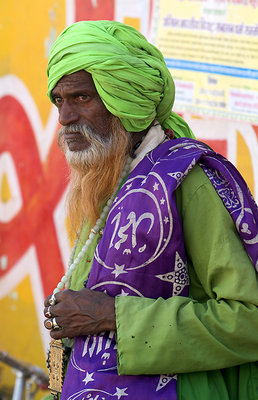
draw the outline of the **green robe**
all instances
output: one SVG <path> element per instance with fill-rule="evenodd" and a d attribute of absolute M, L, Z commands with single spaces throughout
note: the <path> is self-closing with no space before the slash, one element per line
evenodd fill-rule
<path fill-rule="evenodd" d="M 118 373 L 122 375 L 161 374 L 169 374 L 178 373 L 178 400 L 258 400 L 258 277 L 241 241 L 231 218 L 202 169 L 197 165 L 185 179 L 177 190 L 177 203 L 182 221 L 190 282 L 190 298 L 177 296 L 166 299 L 152 299 L 128 296 L 116 298 Z M 92 248 L 76 270 L 73 276 L 71 289 L 80 290 L 90 270 L 94 249 Z M 87 227 L 83 227 L 82 244 L 87 234 Z"/>

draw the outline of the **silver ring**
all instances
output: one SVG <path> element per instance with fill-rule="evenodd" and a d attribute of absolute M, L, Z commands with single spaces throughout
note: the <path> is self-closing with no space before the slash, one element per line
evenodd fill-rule
<path fill-rule="evenodd" d="M 52 325 L 54 330 L 58 330 L 62 328 L 57 324 L 55 316 L 52 321 Z"/>
<path fill-rule="evenodd" d="M 53 323 L 52 319 L 48 319 L 44 321 L 44 325 L 46 329 L 51 330 L 53 327 Z"/>
<path fill-rule="evenodd" d="M 51 318 L 52 316 L 51 312 L 50 311 L 51 306 L 49 306 L 46 313 L 45 312 L 45 316 L 48 318 Z"/>
<path fill-rule="evenodd" d="M 56 304 L 56 301 L 55 294 L 52 294 L 51 299 L 50 297 L 49 302 L 50 306 L 52 306 Z"/>

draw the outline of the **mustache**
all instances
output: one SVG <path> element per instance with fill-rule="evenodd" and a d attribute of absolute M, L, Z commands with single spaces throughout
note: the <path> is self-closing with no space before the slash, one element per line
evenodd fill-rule
<path fill-rule="evenodd" d="M 89 136 L 92 137 L 96 135 L 98 136 L 98 133 L 93 130 L 89 125 L 85 123 L 86 124 L 73 124 L 66 126 L 62 126 L 57 134 L 61 137 L 66 134 L 73 133 L 79 133 L 88 138 Z"/>
<path fill-rule="evenodd" d="M 84 123 L 85 124 L 73 124 L 66 126 L 62 126 L 59 131 L 58 134 L 58 143 L 61 143 L 61 140 L 65 134 L 74 133 L 79 133 L 85 137 L 90 143 L 93 143 L 102 145 L 106 145 L 110 146 L 112 143 L 112 137 L 113 139 L 112 131 L 105 135 L 102 135 L 97 131 L 91 128 L 88 124 Z"/>

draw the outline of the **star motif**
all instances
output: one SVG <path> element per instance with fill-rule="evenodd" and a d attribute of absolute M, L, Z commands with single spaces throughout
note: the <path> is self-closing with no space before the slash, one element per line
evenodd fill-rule
<path fill-rule="evenodd" d="M 174 271 L 159 275 L 155 275 L 155 277 L 163 281 L 169 282 L 173 284 L 173 296 L 179 295 L 186 286 L 189 285 L 189 280 L 188 273 L 186 265 L 181 258 L 178 253 L 179 252 L 176 252 L 175 263 L 175 267 Z"/>
<path fill-rule="evenodd" d="M 167 224 L 169 222 L 169 218 L 166 216 L 164 219 L 164 223 Z"/>
<path fill-rule="evenodd" d="M 185 173 L 183 173 L 179 171 L 180 172 L 169 173 L 167 174 L 176 180 L 177 182 L 177 188 L 178 186 L 182 181 L 183 180 L 185 175 L 183 174 Z"/>
<path fill-rule="evenodd" d="M 160 204 L 163 205 L 164 205 L 165 201 L 165 199 L 163 197 L 160 201 Z"/>
<path fill-rule="evenodd" d="M 172 173 L 168 173 L 168 175 L 175 179 L 179 181 L 182 180 L 183 176 L 184 178 L 184 174 L 182 172 L 178 171 Z"/>
<path fill-rule="evenodd" d="M 115 274 L 115 278 L 117 278 L 120 274 L 127 273 L 127 271 L 124 271 L 125 264 L 118 266 L 120 265 L 115 264 L 115 268 L 112 272 L 112 274 Z"/>
<path fill-rule="evenodd" d="M 158 384 L 156 390 L 156 392 L 164 388 L 172 379 L 177 380 L 177 375 L 175 374 L 173 375 L 160 375 L 159 383 Z"/>
<path fill-rule="evenodd" d="M 125 190 L 127 191 L 131 188 L 132 184 L 131 182 L 130 184 L 126 185 L 126 189 Z"/>
<path fill-rule="evenodd" d="M 158 190 L 159 184 L 157 183 L 156 182 L 153 186 L 154 191 L 157 191 Z"/>
<path fill-rule="evenodd" d="M 122 296 L 120 297 L 124 296 L 128 296 L 130 294 L 126 292 L 122 289 L 120 294 L 117 296 Z"/>
<path fill-rule="evenodd" d="M 92 377 L 94 373 L 88 374 L 90 373 L 86 372 L 86 376 L 84 380 L 82 381 L 85 382 L 85 387 L 87 383 L 95 380 L 92 378 Z"/>
<path fill-rule="evenodd" d="M 117 387 L 116 386 L 116 391 L 113 396 L 117 396 L 118 398 L 118 400 L 123 396 L 128 396 L 128 394 L 124 392 L 128 389 L 126 388 L 121 389 Z"/>

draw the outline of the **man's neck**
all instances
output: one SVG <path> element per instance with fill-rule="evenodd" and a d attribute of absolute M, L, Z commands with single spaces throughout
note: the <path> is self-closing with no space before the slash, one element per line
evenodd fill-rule
<path fill-rule="evenodd" d="M 151 126 L 151 128 L 146 132 L 145 130 L 146 136 L 142 135 L 142 141 L 135 151 L 134 152 L 134 158 L 131 164 L 130 171 L 130 173 L 145 156 L 147 154 L 167 139 L 167 137 L 160 125 L 157 121 L 156 121 L 155 125 Z"/>
<path fill-rule="evenodd" d="M 138 148 L 142 141 L 144 137 L 148 132 L 153 125 L 154 124 L 154 120 L 145 130 L 138 132 L 130 132 L 131 136 L 131 152 L 130 150 L 131 156 L 133 156 L 136 149 Z"/>

